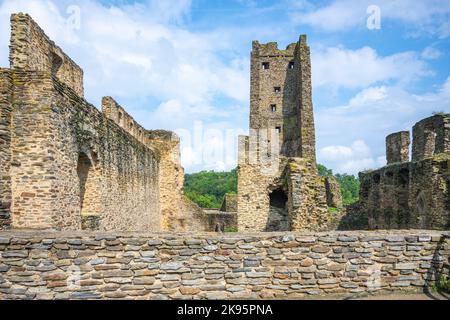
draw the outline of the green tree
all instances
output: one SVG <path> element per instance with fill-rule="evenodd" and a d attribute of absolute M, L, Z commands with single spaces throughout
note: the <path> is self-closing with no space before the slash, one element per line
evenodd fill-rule
<path fill-rule="evenodd" d="M 359 188 L 360 186 L 359 179 L 353 175 L 345 174 L 333 174 L 332 170 L 323 165 L 318 164 L 318 169 L 319 175 L 324 176 L 334 176 L 337 180 L 339 182 L 343 201 L 343 205 L 348 205 L 358 201 L 359 197 Z"/>
<path fill-rule="evenodd" d="M 185 176 L 185 182 L 184 187 L 186 196 L 200 206 L 206 208 L 220 208 L 223 198 L 226 193 L 236 193 L 237 189 L 237 177 L 236 168 L 228 172 L 202 171 L 197 173 L 187 174 Z"/>

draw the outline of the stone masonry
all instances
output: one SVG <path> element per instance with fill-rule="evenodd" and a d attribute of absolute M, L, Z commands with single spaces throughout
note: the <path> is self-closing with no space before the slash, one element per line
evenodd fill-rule
<path fill-rule="evenodd" d="M 250 136 L 239 136 L 238 186 L 238 228 L 239 232 L 260 231 L 321 230 L 327 229 L 330 220 L 327 204 L 327 190 L 337 191 L 326 187 L 326 179 L 319 176 L 316 168 L 315 137 L 311 87 L 311 71 L 310 54 L 305 35 L 301 35 L 298 42 L 288 45 L 285 50 L 278 49 L 276 43 L 261 44 L 254 40 L 251 56 L 250 121 Z"/>
<path fill-rule="evenodd" d="M 359 294 L 378 293 L 402 290 L 412 291 L 430 287 L 439 276 L 449 272 L 441 267 L 449 259 L 449 240 L 444 237 L 445 232 L 430 231 L 291 233 L 215 234 L 210 233 L 182 234 L 62 232 L 14 232 L 0 232 L 0 299 L 202 299 L 253 299 L 268 298 L 285 299 L 321 295 L 334 295 L 353 296 Z"/>
<path fill-rule="evenodd" d="M 388 165 L 379 169 L 360 173 L 359 177 L 361 182 L 360 199 L 356 209 L 359 213 L 368 216 L 368 229 L 414 228 L 425 229 L 450 229 L 450 114 L 436 114 L 417 123 L 413 128 L 412 161 L 409 161 L 409 132 L 405 131 L 388 136 L 386 140 L 387 159 Z"/>
<path fill-rule="evenodd" d="M 183 170 L 179 161 L 179 138 L 170 132 L 144 130 L 111 96 L 102 98 L 102 113 L 83 98 L 83 70 L 49 39 L 38 25 L 27 14 L 12 14 L 11 22 L 10 69 L 0 68 L 0 227 L 5 228 L 76 230 L 83 228 L 104 230 L 151 231 L 169 230 L 188 231 L 191 225 L 197 230 L 204 230 L 208 222 L 198 207 L 183 197 Z"/>

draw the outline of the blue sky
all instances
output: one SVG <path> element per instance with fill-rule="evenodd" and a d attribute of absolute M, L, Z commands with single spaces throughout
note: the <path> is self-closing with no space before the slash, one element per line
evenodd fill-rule
<path fill-rule="evenodd" d="M 312 54 L 313 90 L 318 161 L 338 172 L 356 173 L 361 170 L 383 166 L 385 153 L 384 139 L 388 133 L 410 129 L 414 123 L 436 111 L 450 112 L 450 66 L 449 62 L 450 14 L 450 1 L 424 0 L 371 1 L 239 0 L 144 0 L 140 1 L 72 0 L 8 0 L 0 2 L 0 66 L 8 67 L 9 15 L 13 12 L 27 12 L 39 23 L 50 37 L 85 70 L 85 95 L 88 101 L 99 107 L 102 96 L 111 95 L 140 123 L 148 129 L 170 129 L 178 132 L 182 140 L 182 163 L 188 172 L 207 170 L 228 170 L 236 165 L 236 136 L 248 132 L 249 92 L 249 59 L 252 39 L 262 42 L 277 41 L 280 48 L 297 40 L 300 34 L 307 34 Z M 376 5 L 380 13 L 380 29 L 367 28 L 368 10 L 369 5 Z"/>

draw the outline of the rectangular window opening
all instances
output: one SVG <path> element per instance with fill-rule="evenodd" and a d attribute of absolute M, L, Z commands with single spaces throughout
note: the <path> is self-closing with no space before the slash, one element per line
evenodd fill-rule
<path fill-rule="evenodd" d="M 281 92 L 281 87 L 274 87 L 274 92 L 277 93 Z"/>
<path fill-rule="evenodd" d="M 270 65 L 269 62 L 263 62 L 262 64 L 262 68 L 265 69 L 269 69 Z"/>
<path fill-rule="evenodd" d="M 271 107 L 271 111 L 274 112 L 276 112 L 276 107 L 277 109 L 276 104 L 273 104 L 269 107 Z"/>
<path fill-rule="evenodd" d="M 294 69 L 294 61 L 290 61 L 288 67 L 290 69 Z"/>
<path fill-rule="evenodd" d="M 278 134 L 279 133 L 281 132 L 281 127 L 278 126 L 275 128 Z"/>

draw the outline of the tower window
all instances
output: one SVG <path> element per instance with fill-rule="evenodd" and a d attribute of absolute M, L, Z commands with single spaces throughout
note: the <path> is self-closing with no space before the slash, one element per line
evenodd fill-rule
<path fill-rule="evenodd" d="M 269 69 L 270 64 L 268 63 L 270 62 L 263 62 L 262 64 L 262 68 L 265 69 Z"/>
<path fill-rule="evenodd" d="M 277 93 L 281 92 L 281 87 L 274 87 L 274 92 Z"/>
<path fill-rule="evenodd" d="M 288 67 L 290 69 L 294 69 L 294 61 L 290 61 Z"/>
<path fill-rule="evenodd" d="M 273 104 L 271 105 L 270 106 L 272 112 L 276 112 L 276 104 Z"/>
<path fill-rule="evenodd" d="M 281 131 L 281 127 L 277 126 L 275 129 L 277 132 L 278 133 L 282 132 Z"/>

